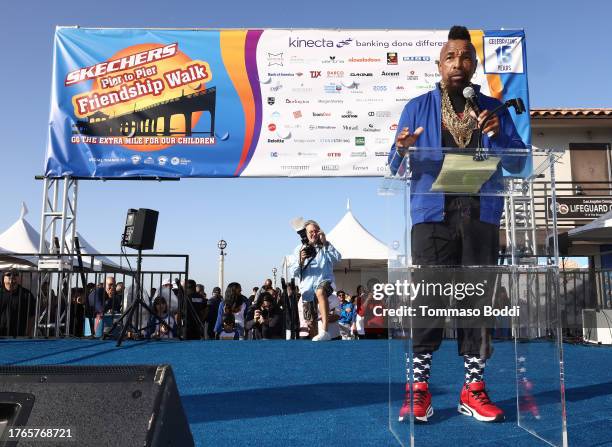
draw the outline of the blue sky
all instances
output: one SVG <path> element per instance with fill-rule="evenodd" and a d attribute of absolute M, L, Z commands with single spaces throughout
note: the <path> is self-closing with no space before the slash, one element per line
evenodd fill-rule
<path fill-rule="evenodd" d="M 30 210 L 27 220 L 39 229 L 42 184 L 33 177 L 42 173 L 50 94 L 53 34 L 56 25 L 76 25 L 96 27 L 162 27 L 233 28 L 265 27 L 288 28 L 345 28 L 444 29 L 454 24 L 483 29 L 524 28 L 526 33 L 531 107 L 612 107 L 612 85 L 609 80 L 612 69 L 608 31 L 612 5 L 605 1 L 568 2 L 550 1 L 399 2 L 380 0 L 376 2 L 332 2 L 326 1 L 206 2 L 191 0 L 173 2 L 109 0 L 103 2 L 29 1 L 4 1 L 0 18 L 0 33 L 3 56 L 0 72 L 3 105 L 0 126 L 3 173 L 0 177 L 0 186 L 4 192 L 3 212 L 0 216 L 0 232 L 10 226 L 19 215 L 20 202 L 25 200 Z M 215 243 L 221 238 L 227 239 L 226 280 L 240 281 L 244 289 L 249 289 L 271 275 L 272 266 L 280 267 L 280 259 L 296 245 L 297 239 L 287 222 L 296 215 L 315 218 L 329 231 L 342 216 L 349 197 L 355 214 L 372 233 L 385 240 L 385 201 L 375 193 L 380 179 L 190 179 L 177 182 L 80 182 L 78 228 L 101 252 L 117 252 L 127 208 L 149 207 L 160 211 L 155 252 L 191 254 L 193 277 L 210 289 L 216 283 L 218 254 Z"/>

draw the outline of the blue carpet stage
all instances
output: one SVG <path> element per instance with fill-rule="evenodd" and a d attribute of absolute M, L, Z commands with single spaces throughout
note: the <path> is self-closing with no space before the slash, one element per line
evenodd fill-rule
<path fill-rule="evenodd" d="M 385 446 L 398 444 L 388 429 L 388 345 L 386 341 L 332 342 L 328 343 L 296 342 L 127 342 L 119 349 L 111 342 L 84 340 L 1 340 L 0 345 L 0 363 L 14 365 L 55 364 L 84 365 L 168 363 L 172 365 L 196 445 L 217 446 Z M 436 445 L 474 445 L 518 446 L 545 445 L 516 426 L 514 371 L 514 343 L 498 341 L 490 366 L 497 374 L 487 374 L 487 381 L 494 399 L 507 413 L 507 423 L 485 424 L 458 414 L 456 408 L 463 372 L 462 360 L 456 355 L 456 344 L 446 341 L 434 357 L 431 383 L 434 399 L 435 417 L 430 425 L 416 427 Z M 612 348 L 565 345 L 567 406 L 570 445 L 582 447 L 612 445 Z M 393 390 L 402 390 L 401 380 L 394 381 Z M 540 347 L 535 343 L 529 347 L 533 356 Z"/>

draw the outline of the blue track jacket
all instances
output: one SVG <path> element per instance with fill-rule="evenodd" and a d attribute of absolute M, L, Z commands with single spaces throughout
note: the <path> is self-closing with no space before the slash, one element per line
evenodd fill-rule
<path fill-rule="evenodd" d="M 443 193 L 429 193 L 431 187 L 442 167 L 443 157 L 442 150 L 417 151 L 410 154 L 409 163 L 412 171 L 411 178 L 411 216 L 413 225 L 425 222 L 439 222 L 444 220 L 444 209 L 445 201 Z M 406 126 L 412 132 L 422 126 L 424 130 L 417 140 L 417 148 L 440 148 L 442 143 L 441 106 L 441 92 L 438 83 L 437 88 L 409 101 L 404 108 L 399 121 L 396 136 L 388 158 L 391 173 L 396 174 L 402 162 L 402 158 L 396 152 L 395 141 L 399 132 Z M 481 188 L 481 193 L 500 191 L 503 189 L 503 180 L 502 167 L 513 173 L 521 172 L 525 163 L 525 156 L 503 156 L 504 148 L 525 148 L 508 111 L 504 110 L 498 113 L 500 123 L 500 134 L 492 139 L 482 135 L 483 147 L 488 148 L 490 154 L 502 155 L 502 160 L 496 172 Z M 480 221 L 499 225 L 503 207 L 503 196 L 481 195 L 480 200 Z M 501 104 L 498 100 L 481 94 L 479 85 L 474 86 L 482 110 L 492 110 Z"/>

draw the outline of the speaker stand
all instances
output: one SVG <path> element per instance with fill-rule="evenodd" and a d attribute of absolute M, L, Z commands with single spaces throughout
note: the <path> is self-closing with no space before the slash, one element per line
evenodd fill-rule
<path fill-rule="evenodd" d="M 125 320 L 125 324 L 123 324 L 116 346 L 119 347 L 125 338 L 128 328 L 136 329 L 136 333 L 141 331 L 143 329 L 135 328 L 132 322 L 134 313 L 138 308 L 140 306 L 146 310 L 149 314 L 155 318 L 156 322 L 162 325 L 167 325 L 149 306 L 142 298 L 142 291 L 140 279 L 142 265 L 142 249 L 138 249 L 137 262 L 137 267 L 135 280 L 136 288 L 136 297 L 132 303 L 124 312 L 119 319 L 114 322 L 110 330 L 107 334 L 103 334 L 102 339 L 107 339 L 109 334 L 112 334 L 119 325 Z"/>

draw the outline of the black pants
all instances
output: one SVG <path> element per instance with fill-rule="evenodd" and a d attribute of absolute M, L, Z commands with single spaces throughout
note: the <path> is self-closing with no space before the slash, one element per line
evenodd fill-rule
<path fill-rule="evenodd" d="M 431 266 L 453 266 L 496 265 L 498 257 L 499 226 L 479 221 L 479 199 L 470 197 L 447 198 L 445 218 L 443 222 L 415 224 L 411 233 L 411 250 L 414 265 Z M 469 321 L 465 321 L 457 327 L 459 355 L 478 356 L 482 358 L 489 358 L 491 354 L 491 329 Z M 434 317 L 413 327 L 413 353 L 433 352 L 438 349 L 442 340 L 445 322 L 443 317 Z M 486 280 L 485 299 L 491 299 L 495 284 L 495 275 L 479 272 L 462 272 L 460 280 L 466 282 Z M 413 282 L 422 281 L 432 283 L 443 281 L 450 276 L 434 269 L 425 268 L 415 272 Z M 430 305 L 437 301 L 435 307 L 448 307 L 443 301 L 449 298 L 437 296 L 417 296 L 416 304 Z"/>

